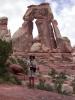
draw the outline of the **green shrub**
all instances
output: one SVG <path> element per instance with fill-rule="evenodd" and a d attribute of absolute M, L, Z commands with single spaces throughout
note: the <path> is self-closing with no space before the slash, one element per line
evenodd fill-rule
<path fill-rule="evenodd" d="M 46 84 L 44 79 L 41 79 L 40 78 L 39 83 L 36 87 L 41 90 L 49 91 L 53 91 L 53 88 L 48 84 Z"/>
<path fill-rule="evenodd" d="M 13 63 L 11 64 L 17 64 L 17 63 L 15 59 L 11 57 L 11 58 L 8 59 Z"/>
<path fill-rule="evenodd" d="M 8 44 L 8 42 L 0 40 L 0 68 L 2 64 L 3 66 L 6 62 L 8 58 L 12 51 L 12 45 L 10 41 Z"/>
<path fill-rule="evenodd" d="M 59 75 L 60 78 L 66 80 L 67 78 L 65 72 L 60 72 Z"/>
<path fill-rule="evenodd" d="M 4 74 L 0 76 L 0 83 L 7 83 L 14 84 L 21 85 L 21 81 L 18 79 L 17 78 L 14 74 L 11 74 L 7 72 L 5 73 Z"/>
<path fill-rule="evenodd" d="M 39 79 L 39 84 L 37 86 L 38 89 L 45 90 L 45 80 L 43 79 Z"/>
<path fill-rule="evenodd" d="M 61 88 L 62 90 L 62 84 L 58 83 L 55 83 L 55 89 L 58 93 L 62 93 Z"/>
<path fill-rule="evenodd" d="M 37 86 L 36 85 L 37 89 L 48 91 L 53 91 L 53 88 L 48 84 L 43 84 L 45 83 L 40 84 L 40 82 Z"/>
<path fill-rule="evenodd" d="M 28 72 L 28 68 L 27 61 L 25 59 L 24 61 L 21 59 L 17 59 L 19 64 L 23 67 L 24 72 L 27 76 Z"/>
<path fill-rule="evenodd" d="M 48 72 L 48 75 L 52 76 L 54 78 L 57 73 L 55 69 L 54 68 L 50 68 L 52 69 Z"/>
<path fill-rule="evenodd" d="M 5 75 L 3 74 L 7 72 L 7 66 L 5 65 L 1 65 L 0 63 L 0 76 Z"/>
<path fill-rule="evenodd" d="M 75 95 L 75 77 L 71 84 L 73 88 L 73 92 Z"/>
<path fill-rule="evenodd" d="M 55 91 L 58 91 L 56 92 L 61 93 L 61 89 L 64 82 L 64 78 L 63 80 L 62 78 L 59 74 L 59 76 L 53 79 L 54 87 L 55 87 Z"/>
<path fill-rule="evenodd" d="M 20 80 L 16 79 L 18 78 L 13 75 L 11 77 L 11 75 L 8 71 L 8 66 L 7 62 L 6 64 L 7 60 L 11 54 L 12 52 L 12 42 L 10 42 L 2 41 L 0 38 L 0 83 L 8 83 L 21 84 Z M 14 61 L 13 58 L 12 60 Z"/>
<path fill-rule="evenodd" d="M 9 82 L 10 82 L 14 84 L 21 85 L 21 80 L 17 79 L 18 78 L 14 75 L 13 74 L 10 78 Z"/>

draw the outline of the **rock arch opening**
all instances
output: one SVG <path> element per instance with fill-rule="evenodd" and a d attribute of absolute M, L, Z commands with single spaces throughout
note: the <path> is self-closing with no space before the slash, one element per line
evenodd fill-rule
<path fill-rule="evenodd" d="M 39 37 L 38 31 L 35 21 L 36 23 L 36 19 L 34 19 L 33 22 L 33 32 L 32 30 L 33 39 Z"/>

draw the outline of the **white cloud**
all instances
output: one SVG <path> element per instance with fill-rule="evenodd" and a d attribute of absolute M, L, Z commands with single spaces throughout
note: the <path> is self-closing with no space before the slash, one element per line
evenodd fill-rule
<path fill-rule="evenodd" d="M 9 20 L 8 21 L 8 28 L 11 30 L 12 36 L 14 32 L 21 26 L 23 21 L 22 18 L 25 13 L 27 9 L 27 6 L 33 4 L 34 4 L 36 3 L 30 0 L 3 0 L 1 1 L 0 2 L 0 17 L 5 16 L 7 16 Z"/>

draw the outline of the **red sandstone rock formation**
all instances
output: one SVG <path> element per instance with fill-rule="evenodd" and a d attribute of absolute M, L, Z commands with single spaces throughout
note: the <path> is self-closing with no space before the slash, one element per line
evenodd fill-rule
<path fill-rule="evenodd" d="M 19 28 L 19 30 L 14 34 L 12 38 L 13 38 L 12 42 L 13 40 L 13 49 L 15 49 L 16 47 L 17 51 L 19 50 L 23 52 L 27 52 L 30 48 L 32 44 L 32 29 L 33 23 L 30 21 L 24 21 L 24 22 L 21 28 Z"/>
<path fill-rule="evenodd" d="M 6 17 L 1 17 L 0 20 L 0 39 L 8 41 L 12 40 L 11 39 L 10 29 L 9 31 L 7 27 L 8 22 L 8 18 Z"/>
<path fill-rule="evenodd" d="M 23 23 L 21 28 L 13 35 L 13 40 L 12 38 L 13 44 L 13 49 L 14 49 L 18 52 L 23 52 L 27 55 L 29 55 L 31 53 L 42 58 L 46 58 L 44 57 L 48 56 L 48 59 L 45 59 L 50 62 L 54 61 L 52 62 L 60 61 L 58 62 L 65 61 L 71 61 L 72 63 L 72 56 L 71 52 L 72 48 L 70 42 L 68 38 L 64 38 L 62 37 L 58 28 L 58 24 L 56 20 L 54 19 L 53 14 L 51 8 L 48 3 L 44 3 L 39 5 L 34 5 L 28 6 L 28 10 L 27 11 L 23 17 L 24 23 Z M 38 41 L 34 40 L 32 35 L 33 25 L 33 20 L 36 19 L 36 24 L 38 29 L 39 37 Z M 37 44 L 42 44 L 39 46 L 37 46 Z M 46 53 L 46 56 L 43 55 Z M 17 55 L 20 53 L 16 53 Z M 41 52 L 41 57 L 40 55 Z"/>
<path fill-rule="evenodd" d="M 73 60 L 75 63 L 75 45 L 72 49 Z"/>

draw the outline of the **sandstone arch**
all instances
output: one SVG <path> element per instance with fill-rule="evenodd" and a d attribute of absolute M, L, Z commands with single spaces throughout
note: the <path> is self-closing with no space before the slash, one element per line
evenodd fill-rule
<path fill-rule="evenodd" d="M 33 35 L 32 36 L 32 31 L 34 27 L 33 26 L 33 20 L 36 19 L 36 23 L 35 21 L 38 31 L 39 37 L 38 41 L 40 42 L 42 46 L 41 48 L 42 50 L 42 47 L 46 48 L 49 53 L 49 51 L 53 52 L 57 52 L 60 51 L 60 52 L 64 52 L 64 49 L 66 51 L 65 52 L 71 52 L 70 50 L 72 49 L 65 49 L 67 47 L 64 46 L 67 46 L 66 43 L 62 42 L 64 41 L 62 37 L 58 28 L 58 24 L 56 20 L 55 20 L 49 4 L 50 3 L 43 3 L 39 5 L 34 5 L 28 6 L 28 8 L 24 16 L 23 17 L 24 23 L 23 23 L 21 28 L 17 31 L 19 32 L 14 33 L 17 35 L 13 35 L 13 48 L 17 48 L 17 51 L 21 51 L 27 53 L 25 52 L 30 52 L 30 48 L 31 48 L 34 42 Z M 63 49 L 61 50 L 61 45 Z M 69 47 L 71 48 L 70 44 Z M 53 51 L 54 50 L 56 51 Z"/>

